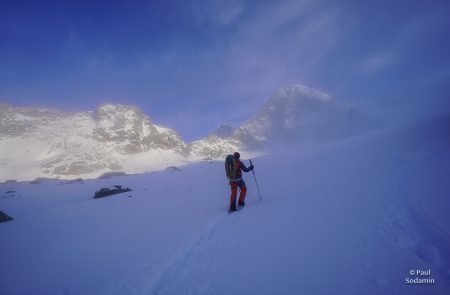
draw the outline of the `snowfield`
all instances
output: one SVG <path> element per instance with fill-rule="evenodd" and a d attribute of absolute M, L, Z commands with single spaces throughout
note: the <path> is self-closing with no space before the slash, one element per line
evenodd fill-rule
<path fill-rule="evenodd" d="M 93 180 L 69 182 L 47 180 L 34 184 L 26 182 L 0 184 L 0 210 L 13 217 L 14 221 L 0 223 L 0 294 L 282 294 L 450 294 L 450 223 L 448 216 L 450 205 L 450 138 L 448 134 L 450 116 L 442 116 L 404 126 L 375 131 L 354 137 L 322 144 L 292 146 L 254 159 L 255 169 L 263 200 L 259 202 L 252 173 L 244 174 L 248 188 L 247 208 L 239 212 L 228 215 L 229 191 L 222 162 L 204 162 L 183 166 L 180 171 L 174 170 Z M 93 200 L 95 190 L 115 184 L 130 188 L 134 191 Z M 406 281 L 417 279 L 432 278 L 434 283 L 410 284 Z M 419 276 L 418 271 L 430 271 L 429 276 Z"/>

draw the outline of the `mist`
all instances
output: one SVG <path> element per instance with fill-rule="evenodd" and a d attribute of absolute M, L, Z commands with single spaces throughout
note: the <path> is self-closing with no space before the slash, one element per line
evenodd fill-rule
<path fill-rule="evenodd" d="M 450 7 L 445 1 L 433 1 L 425 5 L 419 1 L 398 1 L 394 3 L 359 1 L 245 1 L 201 0 L 194 3 L 174 1 L 164 5 L 143 2 L 133 6 L 93 4 L 88 10 L 79 2 L 57 7 L 46 1 L 39 5 L 49 9 L 37 9 L 32 5 L 25 7 L 11 3 L 2 3 L 1 15 L 0 100 L 15 105 L 41 106 L 72 111 L 92 110 L 104 103 L 130 104 L 139 107 L 157 123 L 174 128 L 188 141 L 203 137 L 223 123 L 240 125 L 259 110 L 280 87 L 292 84 L 301 84 L 324 91 L 335 98 L 362 108 L 391 122 L 406 121 L 448 110 L 450 63 L 449 19 Z"/>

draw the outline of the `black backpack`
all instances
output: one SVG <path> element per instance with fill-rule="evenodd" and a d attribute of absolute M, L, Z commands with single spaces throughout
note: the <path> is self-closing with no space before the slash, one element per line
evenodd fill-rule
<path fill-rule="evenodd" d="M 230 155 L 227 156 L 225 160 L 225 166 L 226 174 L 228 179 L 233 179 L 235 176 L 237 167 L 236 162 L 236 160 L 234 156 L 230 154 Z"/>

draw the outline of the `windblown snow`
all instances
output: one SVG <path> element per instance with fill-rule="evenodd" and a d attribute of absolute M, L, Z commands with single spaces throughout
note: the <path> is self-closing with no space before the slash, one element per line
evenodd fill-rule
<path fill-rule="evenodd" d="M 229 215 L 226 211 L 229 200 L 229 190 L 221 162 L 200 162 L 167 171 L 83 181 L 44 180 L 38 183 L 5 183 L 0 185 L 0 208 L 16 220 L 0 224 L 0 258 L 2 269 L 0 277 L 0 294 L 450 294 L 450 224 L 448 220 L 450 183 L 450 141 L 448 135 L 450 116 L 443 116 L 400 127 L 378 130 L 352 137 L 313 145 L 297 145 L 254 159 L 255 171 L 263 199 L 259 202 L 252 173 L 244 174 L 249 191 L 246 209 Z M 134 191 L 100 199 L 93 199 L 94 192 L 102 187 L 118 184 Z M 85 115 L 79 130 L 94 128 L 89 115 Z M 416 279 L 430 278 L 432 283 L 407 283 Z M 431 273 L 421 277 L 419 270 Z M 65 144 L 72 145 L 76 143 L 66 139 Z M 80 132 L 78 140 L 82 140 L 84 132 Z M 47 153 L 43 146 L 35 145 Z"/>

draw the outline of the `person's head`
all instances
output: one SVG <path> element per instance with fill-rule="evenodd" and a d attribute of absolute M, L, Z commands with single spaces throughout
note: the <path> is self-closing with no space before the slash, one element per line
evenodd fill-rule
<path fill-rule="evenodd" d="M 239 152 L 235 152 L 234 155 L 234 156 L 236 159 L 240 159 L 240 155 Z"/>

